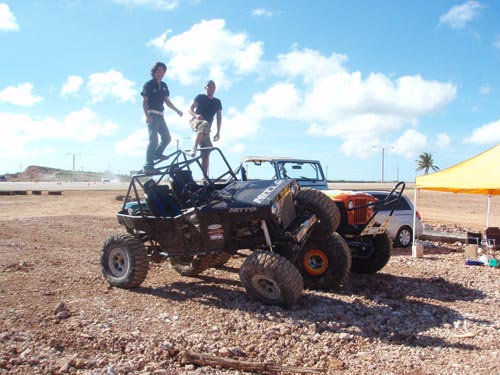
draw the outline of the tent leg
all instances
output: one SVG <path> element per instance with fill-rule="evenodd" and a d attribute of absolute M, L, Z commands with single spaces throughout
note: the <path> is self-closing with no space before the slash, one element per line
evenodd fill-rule
<path fill-rule="evenodd" d="M 489 226 L 490 209 L 491 199 L 491 194 L 488 194 L 487 207 L 487 211 L 486 224 L 486 228 L 490 227 Z"/>
<path fill-rule="evenodd" d="M 416 237 L 415 233 L 416 223 L 416 215 L 418 204 L 418 194 L 417 194 L 419 190 L 415 186 L 414 193 L 414 203 L 413 220 L 412 241 L 412 257 L 422 257 L 423 255 L 423 246 L 419 244 L 416 243 Z"/>

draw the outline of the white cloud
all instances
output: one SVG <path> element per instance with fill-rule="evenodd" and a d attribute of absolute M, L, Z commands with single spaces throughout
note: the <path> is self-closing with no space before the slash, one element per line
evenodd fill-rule
<path fill-rule="evenodd" d="M 451 139 L 449 135 L 445 133 L 440 133 L 438 134 L 437 134 L 435 139 L 433 142 L 436 148 L 440 149 L 449 147 L 452 144 Z"/>
<path fill-rule="evenodd" d="M 2 136 L 0 139 L 0 157 L 12 158 L 19 157 L 20 154 L 27 156 L 38 155 L 46 153 L 48 149 L 44 146 L 36 147 L 37 142 L 48 140 L 54 141 L 58 139 L 78 141 L 79 142 L 88 142 L 102 136 L 106 137 L 115 133 L 118 128 L 117 124 L 111 121 L 102 121 L 97 114 L 88 108 L 83 109 L 70 113 L 61 121 L 51 117 L 39 118 L 33 118 L 27 115 L 22 114 L 0 113 L 0 123 L 7 126 L 2 126 Z"/>
<path fill-rule="evenodd" d="M 347 57 L 344 55 L 333 53 L 328 57 L 321 55 L 318 51 L 306 48 L 302 50 L 295 50 L 286 54 L 281 54 L 277 56 L 277 60 L 274 66 L 274 70 L 276 74 L 291 77 L 301 76 L 306 83 L 320 79 L 325 73 L 330 74 L 344 72 L 347 70 L 342 65 L 347 61 Z"/>
<path fill-rule="evenodd" d="M 266 92 L 254 94 L 252 103 L 247 107 L 246 112 L 255 114 L 261 118 L 271 117 L 285 119 L 294 119 L 297 117 L 299 109 L 302 104 L 300 94 L 295 86 L 289 83 L 277 83 L 269 88 Z"/>
<path fill-rule="evenodd" d="M 244 144 L 238 143 L 229 148 L 230 153 L 231 152 L 238 153 L 243 153 L 246 149 L 246 148 Z"/>
<path fill-rule="evenodd" d="M 169 11 L 174 9 L 179 6 L 179 0 L 113 0 L 116 4 L 121 4 L 132 7 L 144 7 L 157 10 Z"/>
<path fill-rule="evenodd" d="M 252 10 L 252 14 L 253 16 L 262 17 L 272 17 L 274 14 L 274 12 L 264 8 L 257 8 Z"/>
<path fill-rule="evenodd" d="M 77 95 L 81 88 L 84 82 L 83 77 L 73 75 L 68 77 L 61 90 L 61 95 L 65 98 L 71 95 L 75 96 L 76 95 Z"/>
<path fill-rule="evenodd" d="M 448 26 L 453 29 L 461 29 L 465 27 L 468 23 L 478 16 L 480 12 L 483 7 L 482 4 L 474 0 L 470 0 L 463 4 L 452 7 L 450 10 L 439 18 L 440 23 Z"/>
<path fill-rule="evenodd" d="M 394 142 L 391 144 L 394 148 L 392 150 L 394 154 L 397 154 L 407 159 L 413 158 L 417 156 L 421 153 L 421 150 L 426 148 L 428 144 L 428 140 L 427 136 L 421 133 L 414 129 L 408 129 Z"/>
<path fill-rule="evenodd" d="M 243 74 L 247 74 L 254 71 L 259 67 L 263 53 L 263 42 L 250 42 L 246 34 L 242 33 L 234 33 L 227 29 L 223 19 L 214 19 L 212 20 L 204 20 L 192 26 L 188 31 L 169 37 L 172 31 L 168 30 L 158 37 L 148 42 L 147 46 L 155 47 L 171 57 L 167 73 L 171 79 L 176 79 L 185 84 L 190 84 L 210 78 L 215 80 L 219 87 L 231 85 L 233 81 Z"/>
<path fill-rule="evenodd" d="M 115 70 L 111 70 L 105 73 L 95 73 L 90 75 L 87 87 L 92 97 L 92 104 L 103 101 L 108 98 L 113 98 L 117 99 L 117 102 L 135 102 L 137 93 L 133 88 L 135 83 L 125 78 L 122 73 Z"/>
<path fill-rule="evenodd" d="M 0 30 L 7 31 L 14 31 L 19 30 L 19 26 L 14 15 L 10 10 L 9 6 L 5 3 L 0 3 Z"/>
<path fill-rule="evenodd" d="M 485 124 L 480 127 L 476 129 L 472 132 L 471 136 L 467 137 L 463 140 L 463 143 L 467 143 L 480 145 L 485 144 L 494 144 L 500 142 L 500 118 L 499 120 Z"/>
<path fill-rule="evenodd" d="M 301 90 L 298 83 L 277 83 L 265 92 L 254 96 L 252 104 L 248 106 L 256 113 L 260 113 L 264 116 L 287 120 L 296 120 L 310 124 L 308 133 L 315 136 L 339 138 L 344 142 L 340 149 L 347 155 L 356 155 L 360 157 L 369 157 L 373 151 L 366 148 L 366 144 L 377 145 L 379 141 L 408 127 L 412 128 L 417 125 L 420 116 L 440 111 L 456 97 L 457 88 L 454 84 L 426 80 L 419 76 L 406 76 L 394 79 L 379 73 L 372 73 L 364 80 L 360 72 L 349 73 L 342 65 L 346 58 L 334 54 L 328 58 L 322 57 L 316 50 L 292 51 L 289 55 L 280 55 L 277 60 L 278 71 L 282 74 L 287 74 L 289 79 L 295 77 L 301 78 L 306 85 Z M 405 147 L 400 150 L 409 149 Z"/>
<path fill-rule="evenodd" d="M 137 130 L 124 139 L 118 141 L 115 145 L 114 149 L 117 154 L 123 156 L 131 156 L 135 157 L 144 156 L 145 158 L 145 152 L 148 142 L 148 134 L 147 129 L 145 126 L 143 129 Z"/>
<path fill-rule="evenodd" d="M 0 102 L 4 102 L 9 103 L 15 105 L 26 107 L 30 107 L 44 100 L 39 96 L 33 95 L 32 91 L 33 89 L 33 84 L 29 83 L 23 83 L 16 86 L 17 87 L 11 86 L 7 87 L 0 92 Z"/>
<path fill-rule="evenodd" d="M 296 50 L 278 56 L 273 70 L 276 74 L 287 77 L 287 81 L 276 83 L 263 92 L 254 95 L 251 102 L 242 113 L 253 115 L 252 122 L 258 131 L 261 123 L 269 118 L 299 122 L 309 126 L 308 133 L 313 136 L 338 138 L 342 141 L 341 150 L 345 155 L 367 158 L 373 155 L 373 150 L 365 145 L 386 145 L 387 139 L 402 132 L 398 143 L 398 151 L 393 151 L 411 158 L 420 151 L 422 143 L 427 142 L 427 138 L 415 130 L 421 116 L 441 111 L 449 103 L 456 97 L 457 86 L 451 83 L 426 80 L 420 76 L 405 76 L 395 79 L 379 73 L 371 73 L 364 79 L 360 72 L 349 72 L 343 65 L 347 58 L 341 55 L 333 54 L 327 57 L 314 50 L 305 49 L 301 51 Z M 446 143 L 444 136 L 439 141 Z M 415 143 L 410 137 L 415 137 Z"/>

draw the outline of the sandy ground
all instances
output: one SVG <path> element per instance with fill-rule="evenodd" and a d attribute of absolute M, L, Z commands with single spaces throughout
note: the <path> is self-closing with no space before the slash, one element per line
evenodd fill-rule
<path fill-rule="evenodd" d="M 114 197 L 119 194 L 125 194 L 128 185 L 124 183 L 65 183 L 61 184 L 51 183 L 34 183 L 0 183 L 0 190 L 41 190 L 45 196 L 48 191 L 64 191 L 62 197 L 52 196 L 48 199 L 38 196 L 0 196 L 1 214 L 2 218 L 11 218 L 28 216 L 49 216 L 58 215 L 92 213 L 112 216 L 116 213 L 119 202 L 115 201 Z M 424 223 L 463 227 L 475 230 L 482 230 L 486 227 L 488 202 L 487 195 L 475 195 L 419 191 L 417 198 L 417 208 Z M 386 183 L 341 183 L 337 184 L 331 184 L 331 188 L 337 189 L 368 190 L 390 190 L 394 184 Z M 500 226 L 500 196 L 492 196 L 490 204 L 489 226 Z M 413 184 L 408 183 L 404 193 L 414 202 L 414 191 Z M 19 210 L 19 204 L 26 204 L 29 208 L 29 213 Z"/>
<path fill-rule="evenodd" d="M 238 271 L 241 259 L 235 258 L 222 270 L 211 269 L 201 278 L 182 278 L 165 264 L 152 266 L 144 285 L 135 291 L 110 288 L 100 273 L 99 252 L 107 237 L 123 231 L 114 216 L 122 204 L 114 198 L 127 188 L 118 186 L 116 191 L 107 186 L 104 190 L 64 190 L 61 195 L 0 195 L 0 374 L 145 374 L 149 375 L 202 374 L 244 374 L 234 370 L 180 365 L 173 349 L 180 346 L 208 353 L 303 367 L 320 367 L 330 374 L 436 374 L 498 374 L 500 360 L 499 289 L 499 269 L 484 267 L 476 269 L 464 266 L 462 250 L 438 247 L 426 250 L 425 258 L 413 259 L 409 250 L 395 249 L 390 262 L 379 274 L 351 278 L 347 287 L 338 294 L 307 290 L 297 308 L 288 312 L 249 300 L 239 282 Z M 424 222 L 481 229 L 485 226 L 487 198 L 483 196 L 420 192 L 418 209 Z M 500 225 L 500 200 L 495 196 L 491 203 L 491 225 Z M 374 189 L 379 186 L 350 184 L 335 188 Z M 409 187 L 406 192 L 413 200 L 413 191 Z"/>

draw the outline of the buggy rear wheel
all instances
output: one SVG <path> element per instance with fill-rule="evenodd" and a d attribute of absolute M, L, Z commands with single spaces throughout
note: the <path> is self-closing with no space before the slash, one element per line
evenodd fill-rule
<path fill-rule="evenodd" d="M 348 278 L 351 266 L 351 255 L 350 250 L 346 242 L 338 233 L 334 233 L 331 237 L 324 241 L 316 241 L 310 240 L 304 245 L 299 253 L 295 263 L 304 280 L 304 285 L 309 288 L 314 289 L 326 289 L 337 288 L 346 282 Z"/>
<path fill-rule="evenodd" d="M 123 288 L 131 288 L 139 286 L 145 280 L 148 270 L 148 258 L 147 251 L 142 242 L 132 235 L 128 234 L 119 234 L 111 237 L 106 241 L 101 251 L 100 256 L 101 269 L 104 276 L 112 286 Z"/>
<path fill-rule="evenodd" d="M 177 256 L 169 258 L 171 266 L 175 269 L 174 270 L 183 276 L 196 276 L 203 272 L 211 266 L 213 259 L 213 254 L 204 254 L 206 255 L 184 256 Z"/>
<path fill-rule="evenodd" d="M 231 254 L 225 251 L 222 251 L 218 253 L 213 255 L 213 259 L 211 265 L 211 267 L 218 267 L 222 266 L 231 258 Z"/>
<path fill-rule="evenodd" d="M 332 233 L 336 231 L 340 223 L 340 212 L 334 201 L 324 193 L 318 190 L 310 188 L 302 188 L 296 196 L 297 208 L 299 212 L 307 211 L 316 215 L 318 221 L 310 235 L 310 239 L 326 239 L 332 235 Z"/>
<path fill-rule="evenodd" d="M 301 296 L 303 288 L 303 279 L 299 272 L 293 264 L 285 258 L 277 254 L 266 251 L 259 250 L 249 255 L 240 268 L 240 279 L 243 286 L 249 294 L 266 304 L 287 307 L 293 306 Z"/>
<path fill-rule="evenodd" d="M 352 270 L 354 272 L 366 274 L 372 274 L 377 272 L 383 268 L 387 264 L 390 259 L 392 250 L 392 244 L 387 232 L 382 232 L 384 233 L 373 236 L 364 236 L 360 245 L 353 249 Z"/>

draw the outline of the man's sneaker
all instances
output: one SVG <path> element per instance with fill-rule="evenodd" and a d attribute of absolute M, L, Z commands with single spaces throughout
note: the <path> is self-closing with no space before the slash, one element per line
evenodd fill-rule
<path fill-rule="evenodd" d="M 154 168 L 146 168 L 146 166 L 143 170 L 143 173 L 146 175 L 153 175 L 161 173 L 162 172 Z"/>
<path fill-rule="evenodd" d="M 162 161 L 170 159 L 169 158 L 169 156 L 163 155 L 154 155 L 154 160 L 158 160 Z"/>
<path fill-rule="evenodd" d="M 194 157 L 196 154 L 196 150 L 197 152 L 196 148 L 193 148 L 193 149 L 187 152 L 191 157 Z"/>

